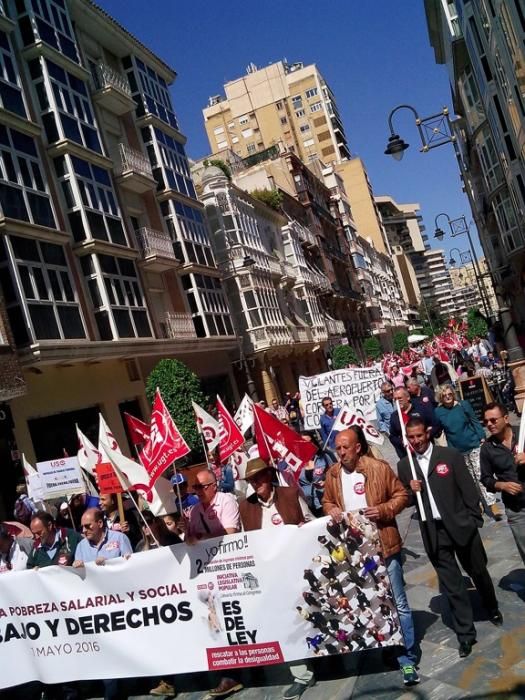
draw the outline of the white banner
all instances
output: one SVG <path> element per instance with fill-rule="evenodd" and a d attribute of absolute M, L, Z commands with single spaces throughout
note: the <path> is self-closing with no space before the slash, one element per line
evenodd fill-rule
<path fill-rule="evenodd" d="M 245 394 L 233 418 L 236 423 L 243 434 L 243 435 L 252 427 L 254 422 L 253 407 L 253 402 L 249 396 Z"/>
<path fill-rule="evenodd" d="M 211 670 L 226 670 L 279 663 L 303 658 L 401 644 L 402 637 L 384 566 L 376 551 L 377 531 L 362 515 L 349 516 L 349 527 L 335 525 L 326 517 L 300 527 L 285 526 L 211 539 L 188 548 L 183 544 L 133 555 L 130 559 L 109 560 L 103 568 L 90 563 L 83 570 L 57 566 L 3 574 L 0 589 L 0 642 L 2 665 L 0 688 L 35 680 L 53 684 L 75 680 L 144 676 L 160 676 Z M 276 575 L 285 565 L 286 577 Z"/>
<path fill-rule="evenodd" d="M 331 397 L 335 408 L 348 408 L 362 415 L 369 420 L 375 419 L 375 404 L 380 395 L 380 387 L 384 380 L 384 375 L 381 365 L 377 364 L 372 367 L 362 368 L 350 368 L 328 372 L 307 377 L 301 376 L 299 380 L 299 389 L 304 410 L 304 425 L 307 430 L 317 429 L 320 425 L 320 416 L 323 412 L 322 405 L 322 399 L 327 396 Z"/>
<path fill-rule="evenodd" d="M 368 442 L 375 444 L 382 445 L 384 441 L 383 435 L 377 430 L 375 426 L 370 423 L 361 415 L 354 411 L 344 408 L 339 413 L 333 425 L 332 430 L 339 432 L 349 428 L 353 425 L 359 426 L 363 431 Z"/>
<path fill-rule="evenodd" d="M 41 478 L 41 484 L 45 495 L 45 499 L 50 499 L 64 495 L 84 493 L 86 489 L 81 473 L 77 457 L 58 458 L 58 459 L 40 462 L 36 464 L 37 470 Z"/>

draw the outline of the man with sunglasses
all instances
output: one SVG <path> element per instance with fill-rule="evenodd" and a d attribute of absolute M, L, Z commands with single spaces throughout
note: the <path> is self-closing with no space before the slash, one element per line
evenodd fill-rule
<path fill-rule="evenodd" d="M 325 413 L 320 416 L 320 432 L 324 450 L 327 448 L 333 451 L 335 450 L 335 438 L 338 431 L 333 431 L 332 429 L 337 417 L 340 412 L 341 408 L 334 408 L 332 399 L 328 396 L 327 396 L 322 399 L 322 407 Z"/>
<path fill-rule="evenodd" d="M 186 543 L 191 544 L 198 540 L 208 539 L 238 532 L 240 528 L 239 506 L 234 494 L 218 492 L 217 479 L 211 470 L 206 469 L 197 473 L 193 488 L 199 499 L 199 503 L 192 507 L 187 518 Z"/>
<path fill-rule="evenodd" d="M 507 407 L 497 402 L 493 402 L 486 405 L 484 409 L 484 423 L 490 435 L 481 447 L 480 456 L 481 481 L 487 490 L 494 493 L 501 492 L 506 511 L 507 520 L 522 560 L 525 562 L 525 452 L 518 452 L 518 429 L 510 425 Z"/>
<path fill-rule="evenodd" d="M 73 568 L 83 567 L 85 563 L 94 561 L 98 565 L 104 565 L 107 559 L 111 559 L 130 556 L 133 551 L 130 541 L 124 533 L 108 528 L 102 510 L 95 508 L 90 508 L 83 513 L 81 520 L 81 528 L 84 538 L 76 547 Z"/>

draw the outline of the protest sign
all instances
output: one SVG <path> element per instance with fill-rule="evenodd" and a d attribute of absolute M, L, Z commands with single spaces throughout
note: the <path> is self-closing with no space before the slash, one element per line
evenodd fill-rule
<path fill-rule="evenodd" d="M 326 396 L 331 397 L 335 408 L 347 408 L 361 414 L 368 420 L 375 419 L 375 404 L 380 395 L 380 387 L 385 378 L 381 367 L 378 363 L 372 367 L 362 368 L 350 368 L 328 372 L 322 374 L 299 378 L 299 387 L 304 414 L 304 428 L 310 430 L 320 427 L 320 416 L 323 412 L 322 405 L 322 399 Z"/>
<path fill-rule="evenodd" d="M 362 429 L 367 440 L 370 443 L 382 445 L 384 441 L 383 435 L 370 423 L 361 415 L 354 411 L 344 408 L 339 413 L 333 425 L 332 430 L 339 432 L 349 428 L 354 425 L 358 426 Z"/>
<path fill-rule="evenodd" d="M 26 482 L 28 491 L 28 495 L 34 502 L 38 502 L 44 500 L 46 496 L 44 488 L 42 482 L 42 478 L 40 474 L 36 471 L 26 476 Z"/>
<path fill-rule="evenodd" d="M 81 473 L 77 457 L 70 457 L 40 462 L 36 464 L 37 470 L 41 477 L 41 484 L 45 495 L 45 499 L 50 499 L 61 496 L 77 493 L 84 493 L 86 489 Z"/>
<path fill-rule="evenodd" d="M 117 475 L 111 463 L 107 462 L 103 462 L 95 466 L 96 477 L 97 479 L 98 490 L 101 495 L 123 493 L 124 491 Z"/>
<path fill-rule="evenodd" d="M 0 591 L 0 645 L 2 657 L 1 688 L 36 680 L 50 684 L 78 680 L 143 676 L 160 676 L 212 670 L 220 671 L 274 664 L 298 659 L 402 644 L 402 636 L 384 565 L 376 551 L 376 527 L 356 513 L 341 528 L 325 517 L 300 527 L 284 526 L 210 539 L 189 547 L 182 544 L 133 555 L 129 560 L 110 559 L 103 568 L 91 563 L 81 569 L 53 566 L 34 571 L 11 572 L 3 576 Z M 286 564 L 286 577 L 275 575 Z M 352 562 L 345 542 L 352 543 Z"/>

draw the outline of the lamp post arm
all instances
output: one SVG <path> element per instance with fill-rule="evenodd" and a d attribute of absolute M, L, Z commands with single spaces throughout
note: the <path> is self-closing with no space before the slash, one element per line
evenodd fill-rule
<path fill-rule="evenodd" d="M 438 221 L 439 217 L 444 216 L 446 217 L 448 223 L 450 224 L 451 218 L 450 220 L 450 216 L 447 213 L 443 212 L 439 213 L 438 213 L 435 218 L 435 227 L 437 230 L 438 226 Z"/>
<path fill-rule="evenodd" d="M 406 104 L 402 104 L 395 107 L 390 113 L 388 119 L 388 123 L 391 135 L 395 137 L 395 131 L 393 125 L 393 117 L 396 112 L 402 109 L 407 109 L 411 111 L 415 117 L 415 121 L 418 131 L 422 145 L 425 146 L 427 145 L 425 139 L 423 130 L 421 126 L 421 119 L 416 109 L 410 105 Z"/>

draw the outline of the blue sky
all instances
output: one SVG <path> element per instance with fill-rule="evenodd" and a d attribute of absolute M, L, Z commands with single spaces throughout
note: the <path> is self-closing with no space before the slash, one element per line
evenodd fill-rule
<path fill-rule="evenodd" d="M 387 118 L 391 109 L 402 102 L 412 104 L 423 117 L 436 113 L 451 102 L 446 68 L 435 64 L 427 33 L 423 2 L 416 0 L 406 2 L 341 0 L 266 0 L 262 2 L 232 0 L 228 3 L 211 3 L 199 0 L 97 0 L 107 11 L 177 71 L 178 77 L 172 89 L 173 102 L 183 131 L 188 138 L 187 150 L 190 157 L 201 157 L 209 152 L 201 111 L 211 95 L 223 93 L 223 82 L 241 77 L 250 61 L 260 67 L 284 58 L 291 62 L 316 63 L 335 94 L 344 123 L 352 154 L 364 159 L 375 194 L 390 194 L 400 202 L 419 202 L 429 237 L 433 236 L 435 215 L 445 210 L 452 218 L 465 214 L 469 223 L 472 218 L 467 199 L 463 193 L 452 146 L 443 146 L 425 154 L 419 153 L 418 137 L 413 118 L 408 111 L 397 112 L 395 119 L 396 130 L 411 146 L 400 163 L 383 155 L 388 135 Z M 468 249 L 467 237 L 461 236 L 432 247 Z M 447 224 L 443 216 L 438 223 Z"/>

